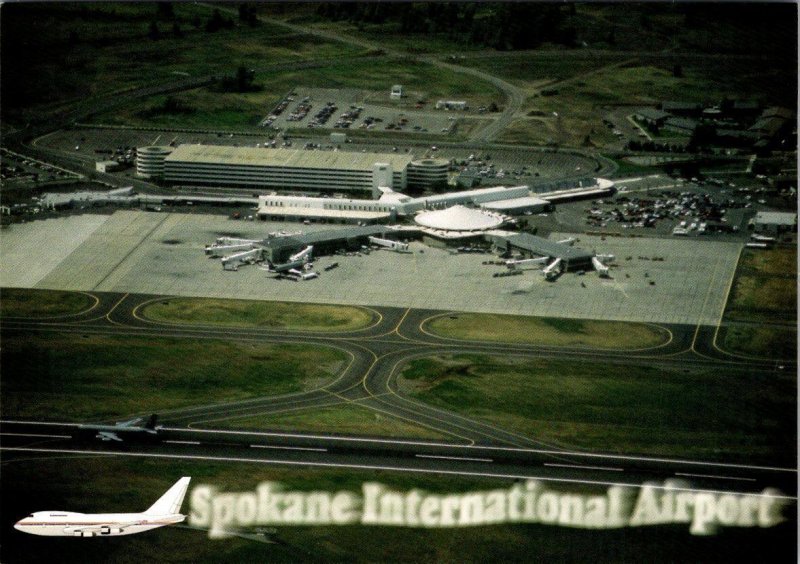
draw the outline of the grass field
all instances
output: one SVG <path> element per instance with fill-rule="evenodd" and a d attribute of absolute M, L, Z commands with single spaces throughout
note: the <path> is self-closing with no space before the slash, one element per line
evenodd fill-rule
<path fill-rule="evenodd" d="M 706 369 L 692 371 L 643 365 L 620 366 L 568 360 L 541 360 L 527 361 L 479 355 L 461 355 L 420 359 L 408 363 L 397 382 L 400 391 L 427 403 L 451 410 L 519 432 L 550 445 L 632 454 L 659 455 L 732 461 L 792 463 L 796 455 L 796 380 L 793 374 L 759 374 L 745 371 Z"/>
<path fill-rule="evenodd" d="M 101 420 L 198 404 L 204 404 L 301 391 L 321 386 L 341 370 L 347 360 L 346 354 L 329 348 L 293 345 L 248 344 L 213 341 L 193 341 L 155 337 L 112 337 L 55 333 L 46 335 L 4 334 L 0 358 L 3 375 L 3 416 L 9 418 L 34 418 L 48 420 Z"/>
<path fill-rule="evenodd" d="M 412 421 L 407 421 L 352 403 L 274 415 L 231 419 L 213 422 L 213 428 L 225 428 L 246 430 L 269 431 L 319 432 L 405 438 L 444 439 L 450 436 L 416 424 Z"/>
<path fill-rule="evenodd" d="M 797 317 L 797 284 L 796 273 L 797 265 L 796 248 L 776 248 L 767 250 L 745 249 L 742 253 L 724 316 L 729 319 L 748 321 L 778 322 L 794 324 Z"/>
<path fill-rule="evenodd" d="M 186 110 L 170 113 L 157 112 L 165 102 L 165 96 L 153 97 L 143 104 L 139 102 L 115 111 L 95 116 L 92 121 L 120 125 L 145 126 L 216 127 L 230 128 L 255 127 L 288 91 L 299 86 L 319 88 L 355 88 L 363 90 L 388 92 L 393 84 L 400 83 L 409 90 L 416 91 L 429 98 L 452 98 L 465 99 L 472 105 L 485 105 L 502 102 L 504 96 L 489 83 L 472 78 L 466 82 L 461 74 L 409 59 L 346 59 L 342 58 L 316 68 L 275 71 L 259 73 L 256 69 L 255 82 L 263 88 L 257 92 L 240 94 L 211 92 L 208 88 L 201 88 L 171 95 Z M 381 72 L 375 72 L 376 67 L 381 67 Z"/>
<path fill-rule="evenodd" d="M 522 53 L 497 53 L 493 56 L 477 56 L 473 58 L 468 57 L 455 61 L 460 65 L 485 71 L 523 87 L 544 81 L 558 81 L 596 70 L 600 67 L 625 60 L 626 55 L 610 53 L 597 54 L 592 52 L 568 51 L 561 52 L 542 50 Z"/>
<path fill-rule="evenodd" d="M 149 320 L 172 323 L 203 324 L 313 331 L 351 331 L 364 328 L 374 321 L 374 314 L 367 309 L 349 306 L 256 301 L 195 298 L 175 298 L 151 303 L 143 308 L 140 314 Z"/>
<path fill-rule="evenodd" d="M 795 324 L 797 319 L 797 249 L 780 247 L 766 250 L 746 249 L 742 251 L 731 291 L 726 306 L 724 318 L 728 320 L 760 323 L 760 325 L 732 325 L 721 329 L 717 339 L 717 346 L 730 352 L 777 360 L 797 359 L 797 333 Z"/>
<path fill-rule="evenodd" d="M 163 14 L 155 3 L 93 3 L 81 5 L 62 3 L 48 6 L 27 5 L 10 7 L 5 11 L 3 21 L 3 52 L 8 53 L 25 49 L 25 57 L 3 57 L 5 81 L 3 87 L 5 109 L 25 108 L 85 98 L 89 96 L 157 82 L 176 80 L 184 76 L 201 76 L 220 73 L 232 75 L 240 64 L 255 69 L 272 64 L 310 58 L 339 58 L 362 54 L 364 49 L 291 32 L 282 26 L 262 24 L 252 27 L 234 22 L 234 28 L 208 32 L 205 27 L 213 12 L 212 7 L 189 3 L 177 3 L 171 6 L 172 16 Z M 151 38 L 151 27 L 154 23 L 160 32 L 157 39 Z M 177 24 L 181 34 L 176 35 L 172 26 Z"/>
<path fill-rule="evenodd" d="M 282 468 L 253 464 L 209 463 L 97 457 L 83 458 L 44 458 L 5 452 L 1 480 L 4 497 L 0 537 L 6 562 L 52 563 L 54 553 L 63 564 L 164 561 L 179 563 L 254 562 L 488 562 L 580 562 L 590 554 L 595 562 L 628 561 L 664 562 L 687 561 L 758 561 L 767 545 L 780 554 L 791 552 L 796 544 L 796 519 L 787 509 L 788 523 L 767 529 L 723 528 L 718 535 L 706 537 L 691 536 L 686 525 L 596 531 L 537 525 L 502 525 L 453 529 L 434 529 L 368 526 L 290 527 L 265 527 L 265 536 L 239 537 L 210 541 L 206 532 L 175 525 L 121 539 L 30 538 L 12 528 L 13 522 L 35 510 L 53 507 L 82 512 L 144 510 L 180 476 L 193 476 L 182 512 L 191 512 L 191 490 L 198 484 L 209 484 L 223 491 L 250 492 L 262 481 L 279 482 L 291 490 L 336 492 L 341 491 L 360 492 L 362 483 L 375 480 L 402 493 L 414 488 L 437 493 L 484 491 L 512 486 L 509 480 L 367 471 Z M 571 492 L 605 493 L 604 489 L 570 484 L 562 487 L 548 484 L 548 488 Z"/>
<path fill-rule="evenodd" d="M 740 275 L 737 280 L 731 304 L 733 310 L 739 311 L 744 310 L 750 310 L 755 316 L 759 313 L 769 317 L 773 313 L 786 313 L 794 311 L 797 298 L 797 284 L 796 279 L 779 277 Z"/>
<path fill-rule="evenodd" d="M 602 64 L 615 63 L 618 59 L 614 57 L 599 60 L 596 73 L 590 66 L 591 59 L 576 59 L 566 54 L 563 71 L 557 72 L 559 59 L 539 67 L 533 61 L 525 71 L 524 57 L 511 56 L 507 67 L 501 62 L 497 65 L 498 73 L 518 74 L 518 80 L 535 79 L 551 74 L 555 78 L 577 76 L 567 82 L 550 87 L 551 95 L 534 95 L 527 99 L 524 108 L 525 113 L 538 112 L 547 117 L 535 120 L 517 120 L 501 134 L 498 140 L 511 143 L 555 143 L 568 146 L 581 146 L 588 135 L 593 145 L 601 147 L 616 140 L 603 124 L 602 119 L 611 106 L 623 104 L 656 105 L 665 100 L 679 100 L 705 102 L 730 98 L 754 98 L 769 104 L 794 104 L 790 101 L 793 95 L 780 81 L 780 76 L 787 77 L 787 71 L 778 65 L 768 64 L 755 66 L 735 59 L 664 57 L 640 57 L 634 62 L 605 69 L 600 68 Z M 673 71 L 676 64 L 682 67 L 681 76 L 674 76 Z M 476 64 L 488 65 L 491 60 L 475 59 Z M 559 115 L 558 119 L 552 118 L 554 112 Z"/>
<path fill-rule="evenodd" d="M 764 275 L 774 275 L 781 276 L 792 275 L 797 272 L 797 252 L 795 248 L 772 248 L 774 249 L 758 250 L 747 249 L 742 253 L 741 262 L 741 267 L 754 270 Z"/>
<path fill-rule="evenodd" d="M 87 309 L 93 305 L 95 300 L 87 294 L 71 292 L 14 288 L 7 288 L 0 291 L 0 317 L 44 317 L 68 315 L 78 313 Z"/>
<path fill-rule="evenodd" d="M 795 359 L 797 358 L 797 341 L 798 335 L 795 327 L 771 325 L 753 326 L 734 326 L 722 328 L 716 342 L 725 350 L 736 352 L 777 361 Z"/>
<path fill-rule="evenodd" d="M 657 346 L 666 342 L 670 335 L 664 330 L 653 326 L 637 323 L 546 318 L 491 314 L 459 314 L 437 317 L 427 323 L 424 328 L 435 335 L 464 340 L 495 341 L 558 346 L 581 346 L 603 348 L 637 349 Z"/>

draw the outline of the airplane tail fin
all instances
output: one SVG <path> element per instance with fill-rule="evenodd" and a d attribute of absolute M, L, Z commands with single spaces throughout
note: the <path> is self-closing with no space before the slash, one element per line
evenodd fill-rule
<path fill-rule="evenodd" d="M 182 477 L 148 509 L 144 513 L 152 515 L 169 515 L 178 514 L 191 479 L 190 477 Z"/>
<path fill-rule="evenodd" d="M 147 422 L 144 427 L 148 429 L 155 430 L 157 423 L 158 419 L 158 415 L 156 414 L 152 414 L 149 418 Z"/>

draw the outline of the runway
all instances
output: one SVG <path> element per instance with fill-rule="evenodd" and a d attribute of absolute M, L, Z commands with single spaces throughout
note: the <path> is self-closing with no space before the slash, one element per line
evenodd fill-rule
<path fill-rule="evenodd" d="M 783 499 L 796 500 L 796 469 L 675 459 L 552 450 L 452 444 L 441 442 L 316 435 L 297 433 L 272 433 L 185 429 L 168 427 L 161 429 L 159 444 L 82 442 L 76 439 L 78 424 L 4 421 L 2 425 L 3 450 L 8 452 L 73 454 L 267 464 L 323 468 L 338 468 L 445 474 L 462 476 L 516 479 L 534 479 L 549 482 L 579 483 L 588 485 L 641 487 L 645 482 L 659 487 L 721 493 L 733 492 L 758 494 L 767 488 L 777 489 L 774 495 Z"/>
<path fill-rule="evenodd" d="M 580 358 L 622 369 L 627 364 L 646 364 L 667 367 L 719 367 L 744 368 L 753 372 L 775 371 L 775 363 L 732 357 L 713 345 L 714 327 L 663 326 L 670 335 L 669 342 L 653 348 L 632 351 L 459 341 L 437 337 L 424 330 L 426 320 L 448 312 L 393 308 L 372 308 L 374 322 L 365 329 L 340 333 L 226 328 L 212 326 L 154 323 L 139 315 L 141 305 L 163 297 L 127 294 L 93 293 L 95 305 L 75 315 L 35 319 L 3 318 L 2 332 L 56 331 L 81 334 L 138 335 L 194 339 L 223 339 L 248 342 L 326 345 L 346 351 L 353 359 L 334 381 L 308 392 L 159 411 L 164 442 L 155 446 L 132 445 L 121 451 L 105 446 L 79 444 L 72 440 L 71 425 L 2 421 L 3 451 L 21 448 L 55 452 L 89 450 L 129 456 L 193 457 L 292 464 L 363 466 L 413 471 L 462 472 L 511 477 L 547 477 L 553 479 L 638 483 L 646 480 L 682 477 L 709 488 L 745 487 L 748 492 L 763 486 L 781 486 L 783 492 L 796 492 L 795 469 L 618 456 L 584 452 L 569 452 L 531 437 L 422 403 L 399 393 L 396 382 L 399 367 L 413 358 L 443 354 L 478 353 L 529 358 Z M 215 430 L 214 423 L 244 416 L 261 415 L 352 403 L 433 430 L 449 438 L 440 442 L 272 433 L 243 433 Z"/>

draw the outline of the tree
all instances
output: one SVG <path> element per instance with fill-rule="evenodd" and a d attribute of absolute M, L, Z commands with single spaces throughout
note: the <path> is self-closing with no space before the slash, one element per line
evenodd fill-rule
<path fill-rule="evenodd" d="M 238 92 L 246 92 L 251 89 L 254 76 L 254 71 L 249 71 L 243 66 L 239 66 L 237 70 L 236 80 Z"/>
<path fill-rule="evenodd" d="M 676 78 L 681 78 L 683 77 L 683 73 L 682 66 L 679 64 L 675 64 L 673 67 L 673 76 Z"/>
<path fill-rule="evenodd" d="M 206 24 L 206 31 L 212 33 L 213 33 L 224 27 L 226 23 L 218 9 L 214 9 L 212 15 Z"/>
<path fill-rule="evenodd" d="M 161 1 L 157 3 L 157 15 L 159 19 L 173 20 L 175 17 L 173 9 L 173 6 L 171 2 L 165 2 Z"/>
<path fill-rule="evenodd" d="M 179 38 L 183 37 L 183 33 L 178 22 L 179 21 L 174 21 L 173 24 L 172 29 L 172 33 L 174 37 Z"/>
<path fill-rule="evenodd" d="M 151 20 L 149 27 L 148 36 L 151 40 L 159 40 L 161 37 L 161 33 L 156 22 Z"/>

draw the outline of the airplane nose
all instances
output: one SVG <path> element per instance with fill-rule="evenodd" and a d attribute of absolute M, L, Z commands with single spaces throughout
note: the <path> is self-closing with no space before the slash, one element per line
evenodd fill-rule
<path fill-rule="evenodd" d="M 22 528 L 21 521 L 20 521 L 16 523 L 15 522 L 14 528 L 21 531 L 23 530 Z"/>

